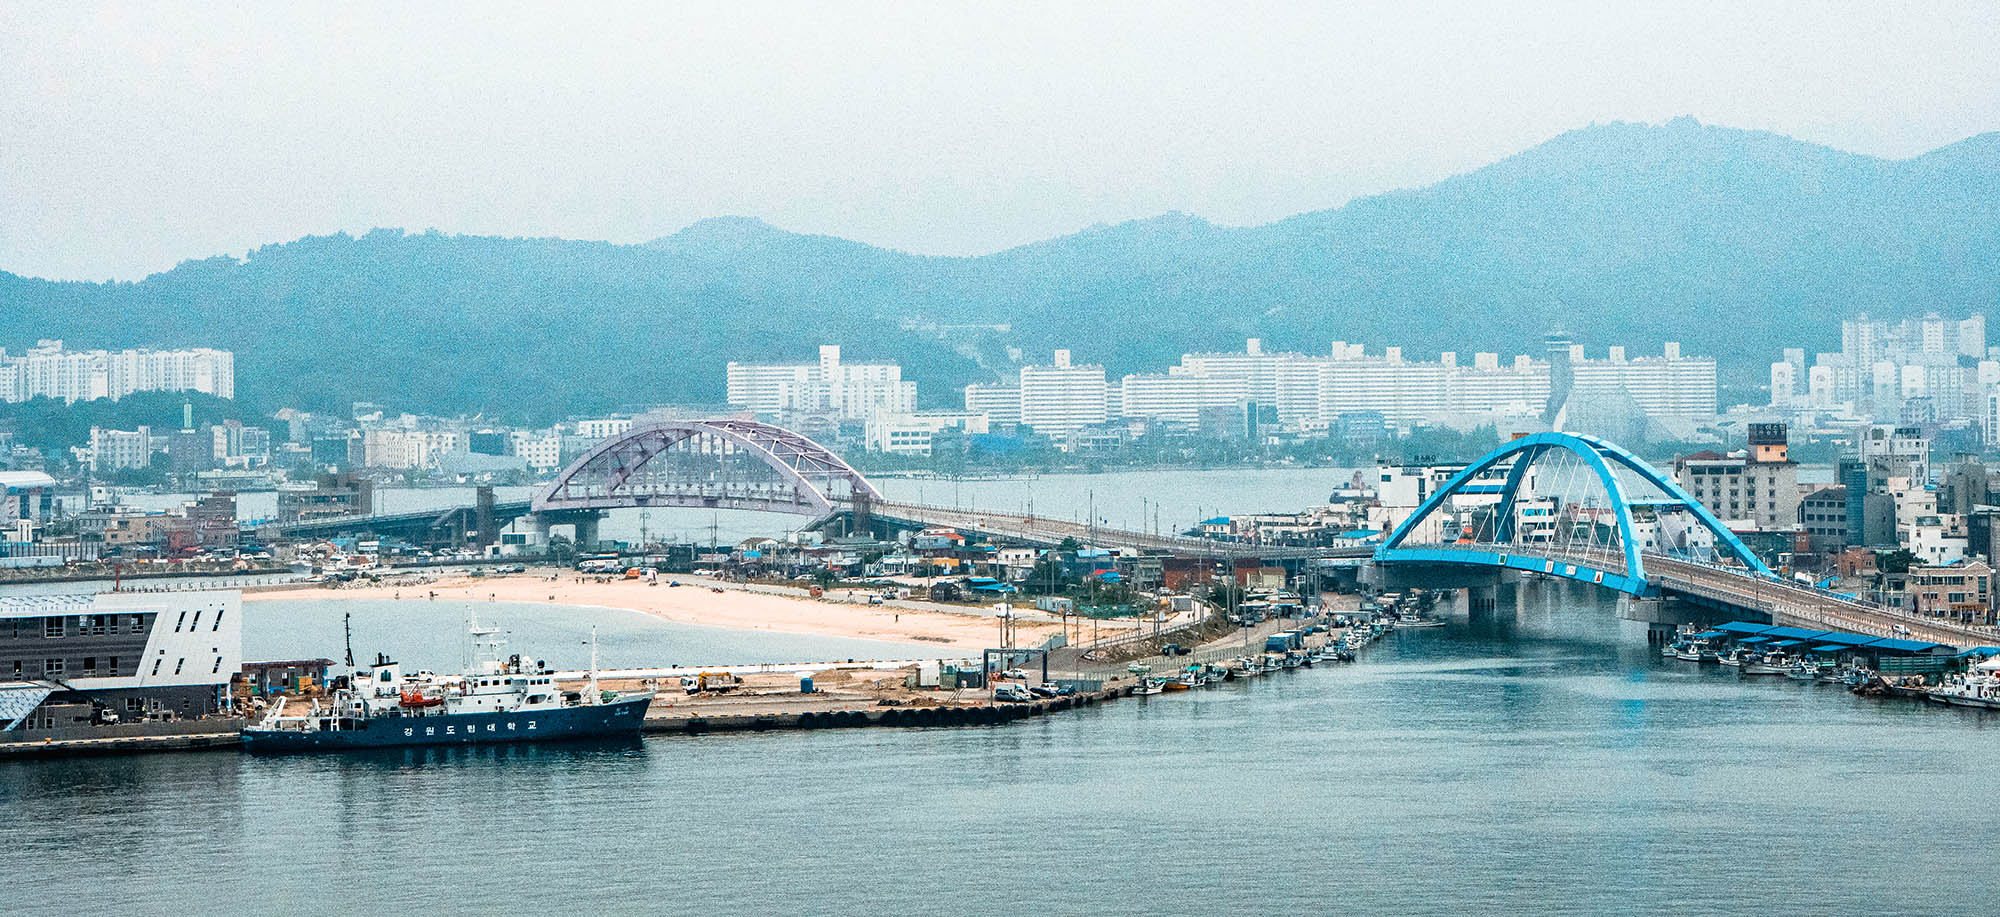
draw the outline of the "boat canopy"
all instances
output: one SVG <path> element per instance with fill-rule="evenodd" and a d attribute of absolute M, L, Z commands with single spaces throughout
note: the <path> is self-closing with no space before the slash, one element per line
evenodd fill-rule
<path fill-rule="evenodd" d="M 1782 647 L 1795 646 L 1807 641 L 1792 639 L 1780 640 L 1770 644 L 1775 647 Z"/>
<path fill-rule="evenodd" d="M 1991 672 L 2000 671 L 2000 656 L 1987 659 L 1975 665 L 1974 670 L 1982 672 Z"/>
<path fill-rule="evenodd" d="M 1849 650 L 1853 647 L 1844 645 L 1832 644 L 1816 646 L 1809 650 L 1814 653 L 1835 653 L 1844 652 Z"/>
<path fill-rule="evenodd" d="M 1737 642 L 1741 644 L 1748 645 L 1758 644 L 1768 642 L 1771 638 L 1760 636 L 1754 636 L 1745 638 Z"/>
<path fill-rule="evenodd" d="M 1763 632 L 1768 637 L 1803 640 L 1823 635 L 1830 632 L 1812 630 L 1794 627 L 1774 627 Z"/>
<path fill-rule="evenodd" d="M 1961 651 L 1957 655 L 1961 657 L 1970 657 L 1974 656 L 1985 657 L 1991 657 L 2000 656 L 2000 646 L 1992 646 L 1988 645 L 1972 647 Z"/>
<path fill-rule="evenodd" d="M 1692 636 L 1697 639 L 1713 639 L 1728 636 L 1728 634 L 1719 630 L 1712 630 L 1695 634 Z"/>
<path fill-rule="evenodd" d="M 1734 621 L 1719 625 L 1714 630 L 1731 633 L 1742 634 L 1761 634 L 1771 629 L 1774 625 L 1761 624 L 1739 621 Z"/>

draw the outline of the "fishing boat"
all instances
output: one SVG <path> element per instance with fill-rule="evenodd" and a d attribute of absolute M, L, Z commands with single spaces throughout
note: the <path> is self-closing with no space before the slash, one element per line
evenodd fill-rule
<path fill-rule="evenodd" d="M 1736 647 L 1725 653 L 1720 655 L 1718 661 L 1721 665 L 1735 667 L 1742 667 L 1753 654 L 1748 649 L 1741 647 Z"/>
<path fill-rule="evenodd" d="M 1774 651 L 1748 659 L 1741 668 L 1741 675 L 1786 675 L 1791 665 L 1791 659 L 1781 651 Z"/>
<path fill-rule="evenodd" d="M 1706 640 L 1694 638 L 1682 641 L 1676 648 L 1675 658 L 1686 661 L 1700 661 L 1704 653 L 1709 652 L 1709 648 Z"/>
<path fill-rule="evenodd" d="M 1399 629 L 1441 627 L 1445 625 L 1444 621 L 1423 616 L 1413 611 L 1406 611 L 1396 617 L 1395 626 Z"/>
<path fill-rule="evenodd" d="M 1949 677 L 1945 683 L 1926 692 L 1926 699 L 1936 703 L 1981 709 L 2000 709 L 2000 656 L 1977 664 L 1967 674 Z"/>
<path fill-rule="evenodd" d="M 1137 696 L 1150 696 L 1162 694 L 1166 689 L 1164 680 L 1152 677 L 1148 677 L 1141 680 L 1139 684 L 1133 689 L 1133 694 Z"/>
<path fill-rule="evenodd" d="M 502 660 L 500 630 L 474 625 L 470 628 L 477 659 L 472 671 L 460 675 L 404 674 L 397 663 L 380 653 L 372 665 L 356 669 L 330 697 L 312 699 L 304 711 L 287 712 L 288 700 L 281 700 L 262 720 L 242 730 L 244 748 L 257 753 L 329 751 L 398 746 L 487 743 L 637 736 L 654 691 L 610 692 L 597 687 L 594 632 L 592 642 L 592 669 L 582 690 L 564 691 L 547 665 L 514 654 Z"/>

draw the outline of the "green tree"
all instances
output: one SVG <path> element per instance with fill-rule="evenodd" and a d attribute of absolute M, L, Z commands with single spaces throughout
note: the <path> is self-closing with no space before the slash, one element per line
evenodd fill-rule
<path fill-rule="evenodd" d="M 548 555 L 554 564 L 566 567 L 571 566 L 575 563 L 578 553 L 575 545 L 570 538 L 564 535 L 557 534 L 550 536 L 548 546 Z"/>
<path fill-rule="evenodd" d="M 1877 568 L 1881 572 L 1887 574 L 1898 574 L 1907 573 L 1917 562 L 1916 556 L 1910 551 L 1906 549 L 1898 549 L 1889 551 L 1879 551 L 1876 555 Z"/>

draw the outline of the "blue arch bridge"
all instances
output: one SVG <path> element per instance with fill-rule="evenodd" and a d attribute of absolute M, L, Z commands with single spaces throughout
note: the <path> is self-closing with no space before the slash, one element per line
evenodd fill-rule
<path fill-rule="evenodd" d="M 1296 569 L 1361 568 L 1361 577 L 1384 587 L 1467 588 L 1475 606 L 1492 601 L 1508 579 L 1526 576 L 1573 580 L 1622 594 L 1625 615 L 1663 625 L 1697 614 L 1756 615 L 1777 623 L 1969 645 L 2000 643 L 1994 632 L 1854 600 L 1778 577 L 1722 523 L 1650 464 L 1603 439 L 1570 433 L 1539 433 L 1515 439 L 1467 466 L 1421 502 L 1378 548 L 1267 545 L 1107 528 L 1075 520 L 975 509 L 893 502 L 831 450 L 793 431 L 745 419 L 657 421 L 605 439 L 569 464 L 529 500 L 499 503 L 483 492 L 480 505 L 401 514 L 317 519 L 275 527 L 280 536 L 305 537 L 364 532 L 490 542 L 498 528 L 525 516 L 537 526 L 574 525 L 577 542 L 594 543 L 598 519 L 612 509 L 656 507 L 743 509 L 810 516 L 807 526 L 859 532 L 946 526 L 1024 545 L 1055 545 L 1067 539 L 1130 553 L 1280 564 Z"/>

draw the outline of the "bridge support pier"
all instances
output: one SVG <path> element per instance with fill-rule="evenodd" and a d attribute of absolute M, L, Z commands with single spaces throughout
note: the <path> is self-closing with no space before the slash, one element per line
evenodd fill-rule
<path fill-rule="evenodd" d="M 539 541 L 546 545 L 554 526 L 569 525 L 573 527 L 572 541 L 580 550 L 594 547 L 599 540 L 599 525 L 605 513 L 599 510 L 561 510 L 540 512 L 532 515 L 534 531 Z"/>

